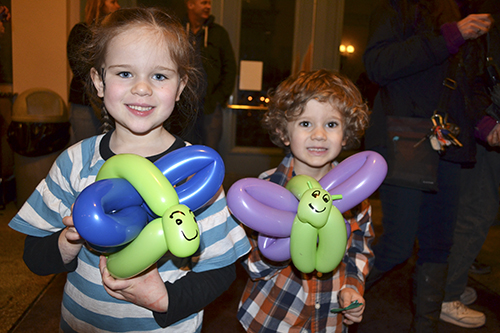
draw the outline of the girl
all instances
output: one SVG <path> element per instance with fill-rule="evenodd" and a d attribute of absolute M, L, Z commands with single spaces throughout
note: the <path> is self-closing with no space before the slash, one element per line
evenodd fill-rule
<path fill-rule="evenodd" d="M 178 104 L 185 104 L 193 100 L 197 76 L 192 66 L 192 50 L 180 25 L 164 12 L 156 9 L 135 8 L 118 10 L 107 17 L 95 29 L 93 37 L 85 53 L 91 79 L 90 94 L 102 107 L 113 130 L 104 134 L 87 139 L 69 148 L 59 157 L 47 176 L 10 223 L 11 228 L 27 234 L 24 257 L 27 266 L 37 274 L 69 273 L 63 297 L 61 327 L 62 331 L 160 331 L 162 327 L 168 327 L 165 331 L 196 332 L 201 330 L 203 308 L 229 287 L 235 277 L 234 262 L 250 249 L 243 229 L 230 217 L 222 189 L 209 206 L 195 212 L 201 233 L 200 250 L 190 258 L 178 258 L 168 253 L 154 266 L 139 276 L 124 280 L 115 280 L 107 271 L 105 258 L 90 251 L 74 227 L 71 215 L 71 207 L 79 193 L 95 180 L 96 175 L 105 160 L 118 153 L 135 153 L 154 161 L 169 152 L 186 145 L 184 141 L 168 132 L 164 126 Z"/>

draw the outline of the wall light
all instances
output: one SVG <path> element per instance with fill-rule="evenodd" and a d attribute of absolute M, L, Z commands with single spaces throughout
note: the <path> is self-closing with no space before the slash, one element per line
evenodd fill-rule
<path fill-rule="evenodd" d="M 342 44 L 339 47 L 339 51 L 343 54 L 351 54 L 355 52 L 355 50 L 354 46 L 350 45 L 347 46 Z"/>

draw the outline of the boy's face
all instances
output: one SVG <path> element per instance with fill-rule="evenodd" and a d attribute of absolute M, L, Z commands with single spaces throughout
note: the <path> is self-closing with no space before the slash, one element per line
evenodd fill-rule
<path fill-rule="evenodd" d="M 296 174 L 305 174 L 320 180 L 331 168 L 331 163 L 339 154 L 345 144 L 343 135 L 344 131 L 343 118 L 342 114 L 329 103 L 322 103 L 312 99 L 306 105 L 304 111 L 297 119 L 288 123 L 287 127 L 289 140 L 284 140 L 285 145 L 289 146 L 294 156 L 295 162 L 294 166 Z"/>

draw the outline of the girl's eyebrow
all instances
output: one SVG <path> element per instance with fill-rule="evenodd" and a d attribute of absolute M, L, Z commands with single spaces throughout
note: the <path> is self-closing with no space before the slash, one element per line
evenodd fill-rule
<path fill-rule="evenodd" d="M 175 73 L 178 71 L 176 70 L 168 67 L 162 66 L 157 66 L 152 70 L 155 71 L 159 70 L 162 71 L 166 71 Z M 127 69 L 132 67 L 132 65 L 122 64 L 118 64 L 114 65 L 110 65 L 108 68 L 108 69 L 119 68 L 123 68 Z"/>

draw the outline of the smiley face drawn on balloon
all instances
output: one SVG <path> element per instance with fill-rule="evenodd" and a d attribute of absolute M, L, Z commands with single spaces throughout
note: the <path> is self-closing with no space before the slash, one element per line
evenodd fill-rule
<path fill-rule="evenodd" d="M 166 211 L 163 217 L 163 228 L 165 235 L 166 241 L 172 253 L 173 254 L 178 257 L 186 257 L 191 255 L 198 249 L 200 242 L 199 231 L 194 214 L 187 206 L 179 204 L 171 207 Z"/>
<path fill-rule="evenodd" d="M 288 182 L 286 188 L 262 179 L 250 178 L 241 179 L 234 183 L 229 190 L 227 196 L 228 207 L 236 218 L 248 227 L 258 232 L 258 247 L 262 254 L 269 259 L 275 261 L 285 261 L 291 259 L 291 241 L 292 227 L 296 221 L 300 199 L 310 188 L 308 184 L 296 176 Z M 350 156 L 336 166 L 319 181 L 311 180 L 312 188 L 325 189 L 328 193 L 338 195 L 332 197 L 333 208 L 328 216 L 335 223 L 326 222 L 323 226 L 341 231 L 340 224 L 344 224 L 346 238 L 350 236 L 350 224 L 344 220 L 341 214 L 356 206 L 376 191 L 385 178 L 387 171 L 387 164 L 381 155 L 372 151 L 365 151 Z M 320 237 L 318 244 L 326 245 L 317 248 L 310 247 L 311 252 L 328 254 L 328 244 L 342 244 L 341 240 L 336 242 L 331 239 L 322 242 L 325 236 L 329 237 L 333 234 L 342 236 L 342 232 L 326 231 L 317 234 L 308 228 L 310 232 L 306 238 Z M 324 271 L 333 270 L 329 264 L 318 268 L 318 263 L 313 263 L 318 271 Z M 345 251 L 345 246 L 342 251 L 337 249 L 337 256 L 340 251 L 343 257 Z M 312 222 L 321 225 L 324 221 Z M 321 211 L 320 205 L 314 209 Z M 307 241 L 308 245 L 316 242 Z M 303 204 L 309 207 L 309 202 Z M 304 220 L 311 220 L 306 216 Z M 303 213 L 302 208 L 299 217 Z M 322 198 L 321 193 L 318 198 Z"/>
<path fill-rule="evenodd" d="M 301 195 L 297 212 L 297 218 L 302 222 L 311 224 L 312 227 L 317 228 L 323 227 L 326 223 L 332 207 L 332 197 L 327 191 L 321 188 L 312 188 L 312 183 L 308 180 L 308 186 L 311 186 L 311 188 Z"/>

